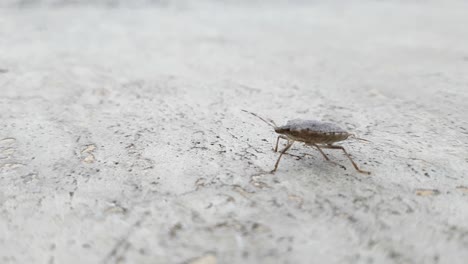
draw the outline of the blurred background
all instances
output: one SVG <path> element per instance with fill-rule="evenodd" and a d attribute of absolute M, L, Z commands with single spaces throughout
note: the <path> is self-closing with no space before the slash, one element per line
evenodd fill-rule
<path fill-rule="evenodd" d="M 373 1 L 281 1 L 73 0 L 0 0 L 0 263 L 457 263 L 465 263 L 468 256 L 468 34 L 468 1 Z M 247 109 L 282 124 L 297 118 L 330 121 L 372 142 L 347 141 L 342 143 L 362 169 L 372 171 L 372 176 L 357 174 L 342 153 L 327 150 L 329 157 L 347 168 L 328 163 L 314 150 L 297 143 L 282 161 L 276 174 L 269 174 L 278 156 L 272 149 L 277 137 L 270 127 L 240 110 Z"/>

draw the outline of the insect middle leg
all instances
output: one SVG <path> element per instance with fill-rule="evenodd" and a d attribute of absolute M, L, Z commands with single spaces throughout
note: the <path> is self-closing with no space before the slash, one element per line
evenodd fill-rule
<path fill-rule="evenodd" d="M 372 172 L 361 170 L 353 160 L 349 154 L 347 152 L 344 147 L 340 146 L 337 146 L 329 144 L 327 145 L 321 146 L 321 148 L 334 149 L 341 149 L 351 162 L 354 167 L 357 171 L 361 173 L 370 175 L 371 173 Z"/>
<path fill-rule="evenodd" d="M 280 155 L 277 160 L 275 164 L 275 166 L 273 170 L 270 172 L 275 172 L 277 169 L 281 158 L 284 153 L 293 145 L 294 141 L 288 141 L 288 143 L 286 147 L 281 151 Z"/>
<path fill-rule="evenodd" d="M 276 144 L 274 151 L 277 152 L 278 150 L 279 139 L 281 138 L 282 139 L 288 140 L 288 139 L 287 137 L 283 135 L 279 135 L 277 139 Z"/>
<path fill-rule="evenodd" d="M 317 149 L 327 161 L 339 166 L 344 169 L 346 170 L 346 167 L 334 161 L 331 161 L 328 157 L 322 150 L 319 145 L 312 143 L 306 145 L 311 146 L 312 146 L 316 148 L 317 148 Z"/>

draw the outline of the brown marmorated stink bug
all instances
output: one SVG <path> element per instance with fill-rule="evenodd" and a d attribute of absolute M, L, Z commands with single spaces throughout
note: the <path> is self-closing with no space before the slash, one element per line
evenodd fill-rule
<path fill-rule="evenodd" d="M 315 147 L 327 161 L 330 161 L 326 154 L 321 149 L 335 149 L 342 150 L 357 171 L 364 174 L 371 174 L 367 171 L 361 170 L 342 146 L 333 145 L 333 143 L 345 140 L 351 137 L 360 140 L 367 141 L 367 140 L 358 138 L 353 134 L 352 134 L 332 123 L 328 123 L 314 120 L 307 120 L 297 119 L 288 121 L 286 125 L 282 126 L 278 126 L 270 119 L 265 119 L 254 113 L 245 110 L 241 110 L 253 115 L 274 128 L 275 132 L 279 134 L 274 151 L 277 152 L 278 148 L 279 139 L 283 139 L 287 140 L 287 146 L 281 151 L 274 168 L 272 172 L 276 171 L 282 156 L 296 141 L 301 142 L 308 146 Z"/>

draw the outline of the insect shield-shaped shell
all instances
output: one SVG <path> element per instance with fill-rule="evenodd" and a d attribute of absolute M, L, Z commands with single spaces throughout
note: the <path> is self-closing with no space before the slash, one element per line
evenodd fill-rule
<path fill-rule="evenodd" d="M 276 128 L 275 132 L 285 135 L 293 140 L 298 141 L 309 143 L 329 144 L 347 139 L 350 135 L 348 132 L 334 124 L 312 120 L 293 119 L 287 122 L 287 124 Z"/>

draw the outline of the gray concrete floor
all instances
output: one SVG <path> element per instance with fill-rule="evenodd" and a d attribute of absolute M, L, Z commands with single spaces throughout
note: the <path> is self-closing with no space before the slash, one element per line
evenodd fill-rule
<path fill-rule="evenodd" d="M 45 3 L 41 5 L 29 5 L 31 1 L 4 1 L 0 14 L 0 263 L 421 263 L 467 263 L 468 246 L 468 1 L 323 1 L 287 3 L 207 2 L 170 1 L 148 6 L 94 5 Z M 346 166 L 346 170 L 324 160 L 317 151 L 296 143 L 275 174 L 269 174 L 278 155 L 272 151 L 276 136 L 272 129 L 240 109 L 248 109 L 281 123 L 297 118 L 331 121 L 373 142 L 348 141 L 343 143 L 363 169 L 373 171 L 371 177 L 356 173 L 341 152 L 328 151 L 330 158 Z"/>

